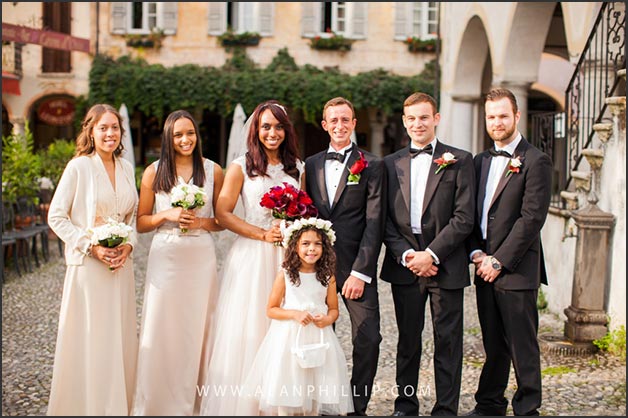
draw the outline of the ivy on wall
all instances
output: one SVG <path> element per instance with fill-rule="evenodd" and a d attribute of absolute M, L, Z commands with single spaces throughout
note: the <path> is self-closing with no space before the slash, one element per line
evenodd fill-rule
<path fill-rule="evenodd" d="M 161 119 L 171 111 L 179 108 L 215 111 L 224 117 L 231 115 L 237 103 L 241 103 L 249 114 L 259 103 L 269 99 L 277 99 L 295 111 L 301 111 L 306 122 L 317 123 L 325 102 L 333 97 L 342 96 L 352 101 L 356 109 L 378 108 L 386 115 L 402 111 L 403 100 L 415 90 L 433 94 L 434 77 L 433 64 L 428 64 L 423 74 L 407 77 L 392 74 L 382 69 L 351 75 L 332 69 L 322 70 L 311 65 L 298 66 L 284 47 L 266 68 L 259 68 L 246 54 L 243 48 L 236 48 L 231 58 L 221 67 L 204 67 L 194 64 L 187 64 L 168 68 L 160 64 L 149 64 L 142 60 L 124 56 L 115 60 L 109 57 L 100 55 L 94 58 L 89 80 L 89 97 L 79 99 L 77 114 L 84 114 L 87 107 L 95 103 L 108 103 L 118 107 L 124 102 L 131 111 L 138 110 Z"/>

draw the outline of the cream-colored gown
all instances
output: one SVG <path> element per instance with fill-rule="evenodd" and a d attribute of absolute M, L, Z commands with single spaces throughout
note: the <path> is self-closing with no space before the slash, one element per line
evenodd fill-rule
<path fill-rule="evenodd" d="M 82 265 L 71 265 L 67 267 L 62 298 L 51 390 L 47 415 L 128 415 L 132 404 L 138 340 L 137 334 L 136 307 L 132 256 L 128 258 L 124 267 L 116 272 L 111 272 L 106 265 L 97 259 L 85 256 Z M 115 174 L 116 190 L 112 186 L 101 160 L 95 157 L 93 167 L 94 194 L 96 199 L 96 221 L 110 217 L 135 226 L 135 213 L 137 202 L 137 191 L 134 183 L 125 176 L 121 165 L 117 165 Z M 82 196 L 54 196 L 53 203 L 71 201 Z M 62 193 L 66 190 L 79 190 L 81 181 L 87 182 L 91 179 L 71 179 L 80 185 L 74 189 L 58 188 L 56 193 Z M 67 173 L 66 181 L 73 173 Z"/>
<path fill-rule="evenodd" d="M 153 238 L 148 258 L 138 361 L 137 385 L 133 410 L 133 415 L 166 415 L 170 416 L 193 415 L 200 405 L 200 399 L 197 393 L 197 384 L 203 384 L 210 346 L 210 324 L 218 289 L 214 240 L 209 232 L 200 229 L 181 234 L 177 223 L 168 221 L 159 227 Z M 214 217 L 212 204 L 214 163 L 204 159 L 206 181 L 204 187 L 209 199 L 207 204 L 195 210 L 199 217 Z M 159 192 L 155 198 L 155 211 L 160 212 L 171 208 L 169 193 Z"/>

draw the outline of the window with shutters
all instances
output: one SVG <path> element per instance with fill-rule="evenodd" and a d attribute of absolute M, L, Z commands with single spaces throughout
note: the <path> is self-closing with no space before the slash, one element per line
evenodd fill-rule
<path fill-rule="evenodd" d="M 157 32 L 162 32 L 166 35 L 172 35 L 176 33 L 177 25 L 177 14 L 178 2 L 113 2 L 111 5 L 112 33 L 117 34 L 123 34 L 146 35 Z"/>
<path fill-rule="evenodd" d="M 352 39 L 364 39 L 366 36 L 366 18 L 368 3 L 364 2 L 302 2 L 302 35 L 305 37 L 329 37 L 334 35 Z"/>
<path fill-rule="evenodd" d="M 71 35 L 71 2 L 43 2 L 43 30 L 50 30 Z M 56 49 L 46 48 L 42 48 L 42 73 L 68 73 L 72 71 L 71 62 L 71 52 Z"/>
<path fill-rule="evenodd" d="M 228 30 L 236 34 L 249 33 L 257 33 L 263 36 L 271 36 L 273 33 L 274 7 L 274 2 L 213 2 L 209 4 L 209 14 L 208 18 L 209 24 L 208 34 L 218 36 L 223 34 Z"/>
<path fill-rule="evenodd" d="M 129 33 L 150 33 L 154 28 L 159 28 L 157 8 L 158 4 L 155 2 L 133 2 L 129 4 L 130 9 L 129 18 Z"/>
<path fill-rule="evenodd" d="M 395 2 L 395 10 L 395 39 L 402 40 L 409 38 L 414 38 L 424 40 L 436 38 L 438 29 L 438 2 Z"/>

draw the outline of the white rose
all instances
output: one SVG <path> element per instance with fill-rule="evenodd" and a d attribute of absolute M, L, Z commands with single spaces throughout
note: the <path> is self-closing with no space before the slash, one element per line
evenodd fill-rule
<path fill-rule="evenodd" d="M 515 157 L 517 158 L 512 158 L 510 161 L 510 165 L 515 168 L 517 168 L 521 166 L 522 164 L 521 159 L 520 161 L 519 157 Z"/>
<path fill-rule="evenodd" d="M 195 198 L 193 194 L 186 194 L 183 200 L 187 203 L 189 204 L 193 204 L 195 200 Z"/>
<path fill-rule="evenodd" d="M 446 152 L 445 152 L 442 157 L 445 162 L 449 162 L 455 159 L 455 157 L 452 153 Z"/>

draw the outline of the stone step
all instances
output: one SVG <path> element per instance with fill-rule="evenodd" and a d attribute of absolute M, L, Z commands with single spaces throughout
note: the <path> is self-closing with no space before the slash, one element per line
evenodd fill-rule
<path fill-rule="evenodd" d="M 592 170 L 597 170 L 601 168 L 604 158 L 604 150 L 600 149 L 586 148 L 581 151 L 581 153 L 587 160 Z"/>
<path fill-rule="evenodd" d="M 566 209 L 570 210 L 574 210 L 578 209 L 579 205 L 578 198 L 578 193 L 574 192 L 565 191 L 561 191 L 560 194 L 561 198 L 565 201 L 567 206 Z"/>
<path fill-rule="evenodd" d="M 590 191 L 591 181 L 591 172 L 579 171 L 571 171 L 571 175 L 575 182 L 576 191 L 577 190 L 589 192 Z"/>
<path fill-rule="evenodd" d="M 593 125 L 593 130 L 596 132 L 597 136 L 601 142 L 606 143 L 607 143 L 610 138 L 612 135 L 613 128 L 613 124 L 611 123 L 598 123 Z"/>
<path fill-rule="evenodd" d="M 626 107 L 626 96 L 615 96 L 611 97 L 606 97 L 605 102 L 609 107 L 611 113 L 615 116 L 619 116 L 622 112 L 625 113 Z"/>

